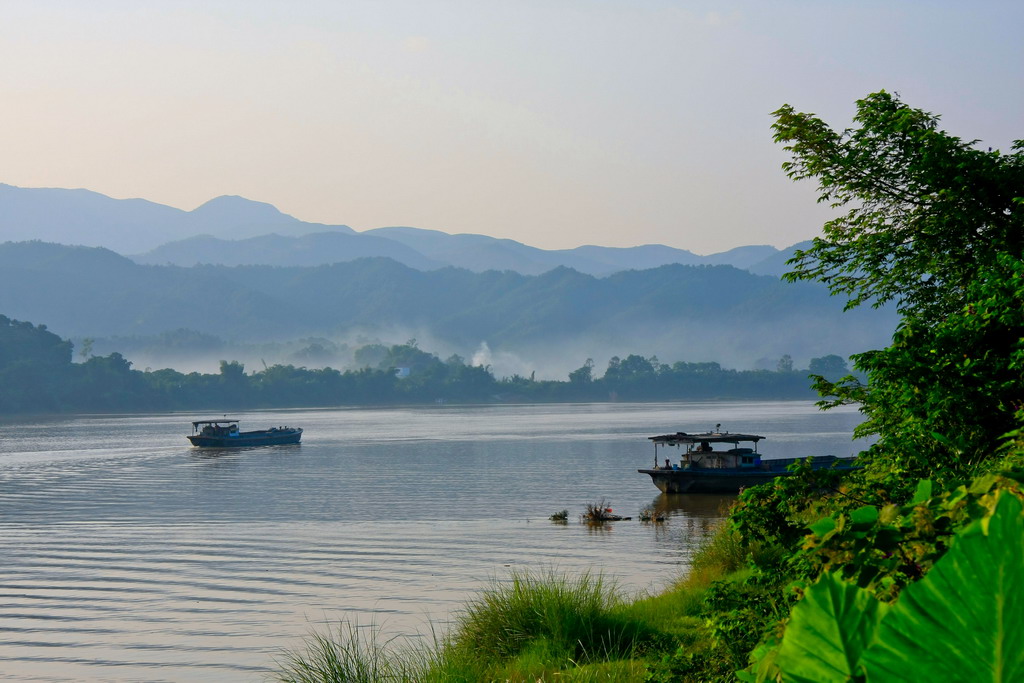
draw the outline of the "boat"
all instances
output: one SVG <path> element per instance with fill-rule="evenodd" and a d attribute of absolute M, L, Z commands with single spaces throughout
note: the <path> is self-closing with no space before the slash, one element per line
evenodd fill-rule
<path fill-rule="evenodd" d="M 649 437 L 655 446 L 654 466 L 649 469 L 639 469 L 638 472 L 650 475 L 654 484 L 664 493 L 737 493 L 742 489 L 793 474 L 786 468 L 799 461 L 804 461 L 809 458 L 791 458 L 763 459 L 757 450 L 758 442 L 766 437 L 754 434 L 721 432 L 719 424 L 714 432 L 696 433 L 680 432 Z M 855 469 L 854 458 L 842 458 L 832 455 L 810 457 L 811 466 L 816 469 L 834 467 L 845 469 Z M 662 464 L 663 448 L 684 448 L 676 462 L 665 456 Z"/>
<path fill-rule="evenodd" d="M 239 419 L 221 419 L 192 421 L 193 433 L 187 437 L 193 446 L 222 448 L 229 447 L 245 447 L 266 445 L 299 444 L 303 429 L 284 426 L 261 430 L 244 432 L 239 430 Z"/>

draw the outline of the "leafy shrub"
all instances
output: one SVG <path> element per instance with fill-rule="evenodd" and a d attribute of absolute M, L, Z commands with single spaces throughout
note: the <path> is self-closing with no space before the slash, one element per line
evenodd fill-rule
<path fill-rule="evenodd" d="M 738 532 L 744 545 L 761 544 L 774 544 L 792 548 L 805 534 L 808 519 L 818 516 L 813 513 L 824 506 L 822 491 L 837 491 L 848 470 L 832 469 L 812 469 L 810 459 L 799 461 L 790 467 L 793 472 L 791 476 L 779 477 L 770 482 L 746 489 L 742 492 L 730 512 L 730 523 L 733 529 Z"/>
<path fill-rule="evenodd" d="M 763 650 L 750 670 L 737 674 L 741 680 L 753 682 L 766 680 L 811 681 L 882 680 L 1007 681 L 1024 680 L 1024 504 L 1008 490 L 994 493 L 994 510 L 961 531 L 949 551 L 922 580 L 907 587 L 893 605 L 878 600 L 869 591 L 843 580 L 839 573 L 823 575 L 796 606 L 781 644 L 771 652 Z"/>
<path fill-rule="evenodd" d="M 811 534 L 806 537 L 801 550 L 793 558 L 791 564 L 803 578 L 813 579 L 823 573 L 837 572 L 840 577 L 872 591 L 880 598 L 890 600 L 906 585 L 921 578 L 948 550 L 956 533 L 970 523 L 990 515 L 1000 491 L 1009 489 L 1021 495 L 1022 473 L 981 476 L 968 485 L 961 485 L 951 490 L 935 491 L 931 480 L 920 480 L 915 496 L 907 505 L 863 506 L 848 512 L 839 511 L 810 525 Z"/>

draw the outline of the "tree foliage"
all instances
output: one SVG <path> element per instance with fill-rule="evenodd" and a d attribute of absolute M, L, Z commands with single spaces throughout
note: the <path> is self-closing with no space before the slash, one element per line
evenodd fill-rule
<path fill-rule="evenodd" d="M 846 360 L 836 354 L 831 354 L 823 357 L 811 359 L 808 370 L 814 375 L 830 377 L 837 379 L 848 374 L 849 370 Z"/>
<path fill-rule="evenodd" d="M 856 127 L 836 133 L 817 117 L 784 106 L 776 112 L 775 136 L 794 157 L 783 166 L 793 179 L 817 179 L 820 199 L 846 211 L 827 224 L 810 249 L 796 253 L 788 280 L 821 280 L 835 294 L 847 296 L 847 307 L 895 300 L 903 319 L 889 347 L 853 355 L 855 368 L 869 376 L 866 385 L 853 376 L 838 380 L 817 376 L 817 389 L 831 398 L 822 405 L 859 402 L 867 418 L 858 435 L 879 438 L 863 460 L 879 487 L 894 498 L 909 495 L 914 478 L 932 477 L 940 481 L 967 478 L 981 471 L 998 450 L 1003 436 L 1017 425 L 1016 413 L 1024 406 L 1024 367 L 1021 350 L 1024 333 L 1024 142 L 1015 142 L 1011 155 L 980 148 L 938 129 L 938 116 L 907 106 L 889 93 L 879 92 L 857 102 Z"/>
<path fill-rule="evenodd" d="M 826 224 L 811 248 L 797 253 L 788 280 L 820 280 L 836 294 L 848 296 L 848 307 L 896 300 L 902 312 L 934 320 L 967 304 L 966 290 L 979 273 L 993 267 L 997 254 L 1008 253 L 1019 257 L 1024 249 L 1024 141 L 1015 142 L 1011 155 L 977 148 L 976 141 L 964 141 L 937 128 L 940 117 L 908 106 L 889 93 L 877 92 L 857 102 L 856 127 L 837 132 L 813 114 L 800 113 L 787 104 L 775 112 L 775 140 L 785 144 L 793 159 L 783 165 L 791 179 L 817 179 L 820 200 L 846 212 Z"/>
<path fill-rule="evenodd" d="M 1024 666 L 1016 636 L 1021 586 L 1021 480 L 1024 386 L 1024 144 L 1017 142 L 1007 156 L 940 131 L 937 118 L 881 91 L 858 102 L 854 128 L 836 132 L 816 117 L 785 106 L 776 112 L 775 136 L 793 156 L 784 168 L 793 179 L 816 179 L 821 201 L 843 210 L 809 249 L 796 253 L 788 280 L 819 280 L 847 301 L 847 308 L 894 303 L 902 318 L 890 346 L 853 355 L 854 367 L 861 375 L 835 379 L 840 364 L 822 359 L 813 366 L 823 407 L 856 402 L 867 418 L 856 433 L 876 440 L 860 458 L 863 470 L 840 479 L 803 469 L 787 479 L 745 491 L 731 513 L 732 527 L 751 551 L 751 580 L 769 575 L 803 596 L 788 622 L 780 619 L 753 653 L 752 667 L 737 674 L 741 680 L 821 680 L 1014 679 Z"/>

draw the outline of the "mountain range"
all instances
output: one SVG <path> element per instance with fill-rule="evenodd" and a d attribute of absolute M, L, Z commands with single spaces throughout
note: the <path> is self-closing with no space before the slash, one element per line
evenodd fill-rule
<path fill-rule="evenodd" d="M 320 266 L 156 266 L 140 264 L 104 248 L 76 247 L 34 241 L 0 244 L 0 312 L 15 319 L 43 322 L 60 335 L 71 337 L 154 337 L 173 330 L 190 330 L 236 343 L 321 337 L 333 340 L 374 339 L 397 341 L 418 337 L 432 351 L 472 356 L 482 346 L 529 361 L 527 366 L 561 375 L 587 359 L 634 353 L 657 355 L 665 360 L 718 361 L 729 367 L 749 367 L 759 358 L 791 355 L 799 359 L 855 352 L 887 345 L 896 317 L 885 310 L 859 309 L 844 314 L 841 303 L 815 283 L 787 284 L 772 276 L 760 276 L 729 266 L 688 266 L 675 264 L 596 277 L 561 266 L 537 276 L 507 271 L 473 272 L 452 267 L 422 272 L 382 256 Z"/>
<path fill-rule="evenodd" d="M 0 241 L 38 240 L 71 245 L 104 247 L 144 264 L 191 266 L 197 264 L 303 266 L 325 265 L 369 257 L 386 257 L 421 271 L 453 266 L 473 271 L 508 270 L 535 276 L 561 266 L 598 277 L 624 270 L 642 270 L 670 264 L 695 265 L 729 265 L 759 274 L 780 275 L 791 252 L 766 245 L 745 246 L 706 256 L 662 245 L 617 248 L 588 245 L 565 250 L 544 250 L 515 241 L 474 234 L 454 234 L 409 227 L 385 227 L 358 232 L 347 226 L 308 223 L 283 213 L 271 205 L 234 196 L 217 197 L 190 212 L 140 199 L 115 199 L 83 189 L 23 188 L 0 184 Z"/>
<path fill-rule="evenodd" d="M 657 244 L 618 249 L 588 245 L 566 250 L 543 250 L 510 240 L 405 227 L 389 227 L 357 232 L 346 226 L 305 223 L 269 205 L 236 197 L 219 197 L 189 212 L 142 200 L 116 200 L 87 190 L 27 189 L 0 184 L 0 261 L 0 314 L 45 325 L 64 337 L 95 340 L 99 350 L 149 349 L 149 358 L 124 354 L 138 364 L 165 367 L 170 353 L 207 352 L 235 360 L 245 345 L 304 342 L 317 352 L 378 340 L 392 344 L 416 337 L 431 351 L 489 358 L 517 359 L 511 368 L 561 377 L 590 357 L 596 360 L 633 353 L 675 361 L 717 361 L 731 368 L 770 364 L 786 353 L 801 361 L 832 354 L 845 355 L 887 345 L 897 322 L 891 309 L 859 309 L 844 313 L 842 302 L 817 283 L 784 283 L 778 278 L 793 250 L 750 245 L 707 257 Z M 263 347 L 255 360 L 288 361 Z M 179 370 L 190 363 L 179 356 L 174 357 Z M 345 365 L 341 357 L 325 361 Z"/>

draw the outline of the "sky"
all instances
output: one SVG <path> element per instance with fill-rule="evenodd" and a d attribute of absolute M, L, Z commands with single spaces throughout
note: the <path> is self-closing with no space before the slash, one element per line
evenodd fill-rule
<path fill-rule="evenodd" d="M 1024 138 L 1024 2 L 776 0 L 772 2 L 674 2 L 666 0 L 505 0 L 161 1 L 0 1 L 0 182 L 23 187 L 87 188 L 116 198 L 141 198 L 190 210 L 219 195 L 237 195 L 271 204 L 304 221 L 349 225 L 357 230 L 396 225 L 507 238 L 546 249 L 662 244 L 706 254 L 753 243 L 785 247 L 818 234 L 832 210 L 817 203 L 813 182 L 792 183 L 780 169 L 787 155 L 771 138 L 772 112 L 784 104 L 821 116 L 836 128 L 849 127 L 856 99 L 885 88 L 910 105 L 941 115 L 944 130 L 1007 152 L 1013 139 Z"/>

